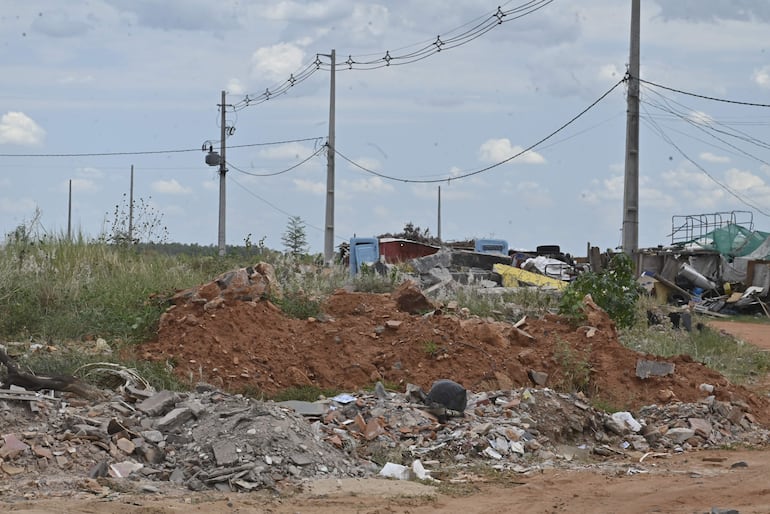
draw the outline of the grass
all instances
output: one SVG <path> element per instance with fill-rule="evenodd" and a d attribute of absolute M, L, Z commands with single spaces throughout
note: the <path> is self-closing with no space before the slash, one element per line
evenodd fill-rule
<path fill-rule="evenodd" d="M 459 287 L 456 292 L 456 300 L 460 308 L 467 308 L 471 315 L 503 321 L 517 321 L 524 316 L 539 317 L 558 308 L 558 297 L 552 293 L 535 288 L 521 288 L 506 290 L 500 293 L 493 289 L 487 291 L 474 287 Z"/>
<path fill-rule="evenodd" d="M 631 328 L 620 331 L 620 343 L 627 347 L 642 352 L 666 357 L 684 354 L 716 370 L 733 382 L 739 384 L 748 384 L 756 377 L 770 372 L 770 353 L 722 334 L 707 327 L 705 318 L 695 314 L 692 323 L 693 328 L 691 332 L 673 328 L 666 318 L 661 325 L 647 326 L 646 310 L 655 307 L 648 299 L 638 302 L 637 309 L 636 322 Z M 740 317 L 735 321 L 743 321 Z"/>
<path fill-rule="evenodd" d="M 235 251 L 223 258 L 201 250 L 171 255 L 160 246 L 124 247 L 86 240 L 81 234 L 71 240 L 54 236 L 20 240 L 7 239 L 0 249 L 0 341 L 25 341 L 49 343 L 61 347 L 66 341 L 102 336 L 113 346 L 143 342 L 156 335 L 158 319 L 167 305 L 167 299 L 177 290 L 206 283 L 221 273 L 265 260 L 273 264 L 284 297 L 276 303 L 289 315 L 302 319 L 319 315 L 323 298 L 342 286 L 350 285 L 361 291 L 377 292 L 392 291 L 404 278 L 403 268 L 392 267 L 385 276 L 370 270 L 351 278 L 347 268 L 340 266 L 326 268 L 300 263 L 275 252 L 248 254 Z M 635 322 L 632 327 L 620 331 L 621 344 L 638 351 L 663 356 L 686 354 L 718 371 L 735 383 L 750 383 L 754 377 L 770 372 L 770 354 L 708 329 L 683 332 L 666 325 L 647 327 L 646 310 L 653 307 L 652 300 L 643 297 L 636 304 Z M 556 295 L 531 288 L 508 289 L 494 292 L 458 286 L 454 299 L 474 315 L 513 322 L 524 316 L 539 317 L 558 308 Z M 31 360 L 41 373 L 69 373 L 89 359 L 61 352 L 50 356 L 36 355 Z M 132 361 L 122 363 L 138 369 L 160 388 L 182 388 L 193 384 L 180 383 L 169 373 L 169 366 Z M 564 350 L 558 356 L 572 386 L 579 391 L 583 387 L 586 370 L 581 357 Z M 285 398 L 314 400 L 326 391 L 299 388 L 283 393 Z M 739 316 L 736 320 L 770 324 L 770 320 L 757 316 Z M 427 341 L 423 349 L 432 355 L 437 349 Z"/>
<path fill-rule="evenodd" d="M 316 386 L 295 386 L 283 390 L 269 397 L 273 401 L 277 402 L 293 400 L 312 402 L 316 401 L 323 397 L 327 398 L 336 396 L 341 391 L 334 389 L 323 389 Z"/>

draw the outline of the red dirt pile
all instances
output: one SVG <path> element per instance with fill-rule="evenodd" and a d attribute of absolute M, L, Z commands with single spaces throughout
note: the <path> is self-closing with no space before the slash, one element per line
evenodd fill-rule
<path fill-rule="evenodd" d="M 745 408 L 760 423 L 770 427 L 770 401 L 728 381 L 724 376 L 685 355 L 667 359 L 641 354 L 619 344 L 615 326 L 604 311 L 587 302 L 588 322 L 577 328 L 558 315 L 529 320 L 522 326 L 470 317 L 441 309 L 422 315 L 399 311 L 399 298 L 415 296 L 415 286 L 408 283 L 392 295 L 337 291 L 322 304 L 323 316 L 306 320 L 290 319 L 268 300 L 238 299 L 200 299 L 186 291 L 161 319 L 157 339 L 139 347 L 141 358 L 171 363 L 180 378 L 194 382 L 203 381 L 233 392 L 262 390 L 267 396 L 290 387 L 309 386 L 353 392 L 380 382 L 403 391 L 406 383 L 414 383 L 427 390 L 435 379 L 450 378 L 472 391 L 496 390 L 532 386 L 527 373 L 532 370 L 549 374 L 545 386 L 560 390 L 579 384 L 590 397 L 616 409 L 634 410 L 644 405 L 674 402 L 696 402 L 708 395 L 698 387 L 703 383 L 714 385 L 714 395 L 720 400 L 744 402 Z M 639 358 L 675 363 L 674 374 L 643 379 L 636 377 L 636 365 Z"/>

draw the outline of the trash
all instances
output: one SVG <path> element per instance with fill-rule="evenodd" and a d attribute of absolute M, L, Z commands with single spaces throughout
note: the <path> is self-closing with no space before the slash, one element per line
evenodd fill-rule
<path fill-rule="evenodd" d="M 400 480 L 411 480 L 411 471 L 409 467 L 397 464 L 391 462 L 387 462 L 379 472 L 378 475 L 388 478 L 392 478 Z"/>
<path fill-rule="evenodd" d="M 619 423 L 623 424 L 625 426 L 630 430 L 635 433 L 641 431 L 642 425 L 634 418 L 630 412 L 624 411 L 612 413 L 612 419 Z"/>
<path fill-rule="evenodd" d="M 462 412 L 465 410 L 467 403 L 467 394 L 466 389 L 459 384 L 451 380 L 443 379 L 434 382 L 427 396 L 427 400 L 431 402 L 440 404 L 450 410 Z"/>

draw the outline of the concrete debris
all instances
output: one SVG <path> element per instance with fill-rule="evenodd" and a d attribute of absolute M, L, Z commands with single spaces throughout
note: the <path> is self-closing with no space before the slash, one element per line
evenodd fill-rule
<path fill-rule="evenodd" d="M 633 458 L 643 465 L 638 456 L 744 444 L 758 445 L 770 443 L 770 434 L 757 423 L 742 402 L 726 402 L 707 395 L 701 402 L 645 406 L 637 412 L 606 413 L 593 409 L 584 395 L 559 393 L 547 388 L 524 388 L 472 393 L 452 380 L 438 380 L 427 395 L 414 385 L 402 393 L 387 391 L 381 384 L 374 393 L 356 392 L 314 402 L 263 402 L 209 388 L 190 393 L 161 392 L 135 395 L 126 390 L 104 402 L 94 404 L 70 397 L 38 400 L 40 411 L 31 413 L 25 400 L 0 402 L 1 469 L 7 476 L 28 479 L 55 474 L 95 479 L 101 477 L 137 481 L 137 488 L 185 487 L 191 490 L 253 491 L 316 478 L 383 476 L 405 480 L 431 480 L 481 464 L 525 474 L 546 467 L 570 467 L 594 460 Z M 458 414 L 445 417 L 431 408 L 435 403 Z M 383 468 L 374 464 L 385 456 L 391 459 Z"/>
<path fill-rule="evenodd" d="M 672 375 L 675 370 L 675 364 L 668 362 L 653 361 L 642 359 L 638 359 L 636 365 L 636 376 L 642 379 L 648 378 L 652 376 L 661 376 Z"/>

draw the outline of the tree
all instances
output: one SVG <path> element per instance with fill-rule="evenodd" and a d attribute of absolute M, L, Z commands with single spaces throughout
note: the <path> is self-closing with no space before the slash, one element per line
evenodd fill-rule
<path fill-rule="evenodd" d="M 308 248 L 305 222 L 298 216 L 291 216 L 288 221 L 286 230 L 281 238 L 282 242 L 288 253 L 296 259 L 307 252 Z"/>
<path fill-rule="evenodd" d="M 410 240 L 428 244 L 439 244 L 440 242 L 437 237 L 431 236 L 429 228 L 422 229 L 418 226 L 415 226 L 411 221 L 406 223 L 402 231 L 403 232 L 393 234 L 389 233 L 380 235 L 379 237 L 390 237 Z"/>

